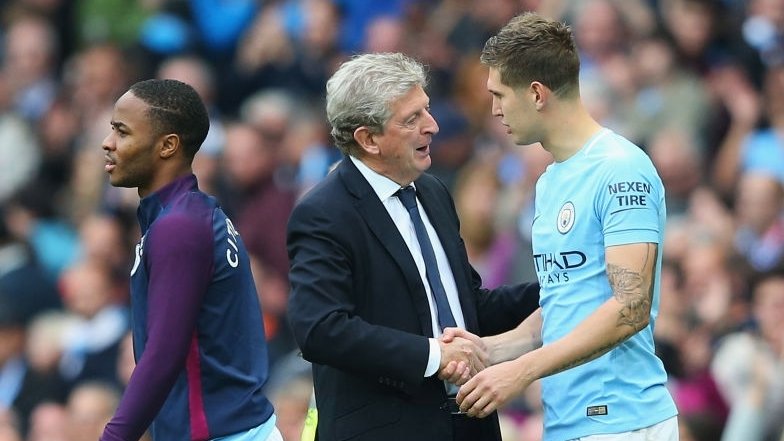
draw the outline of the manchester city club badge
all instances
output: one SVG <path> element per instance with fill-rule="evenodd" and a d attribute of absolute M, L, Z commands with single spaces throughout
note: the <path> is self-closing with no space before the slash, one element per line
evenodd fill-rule
<path fill-rule="evenodd" d="M 570 231 L 574 224 L 575 218 L 575 208 L 572 202 L 568 201 L 561 208 L 558 215 L 557 222 L 557 229 L 561 234 L 565 234 Z"/>

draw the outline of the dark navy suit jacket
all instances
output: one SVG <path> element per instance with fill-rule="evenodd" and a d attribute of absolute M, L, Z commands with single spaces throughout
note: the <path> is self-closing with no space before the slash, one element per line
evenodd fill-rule
<path fill-rule="evenodd" d="M 319 441 L 356 440 L 428 440 L 452 440 L 452 416 L 441 408 L 446 398 L 444 383 L 436 377 L 423 378 L 429 351 L 428 337 L 432 336 L 431 317 L 425 289 L 412 256 L 398 230 L 379 198 L 351 160 L 344 158 L 337 168 L 298 202 L 289 220 L 287 238 L 290 266 L 291 293 L 288 312 L 293 331 L 304 358 L 312 362 L 318 411 L 318 437 Z M 480 277 L 469 264 L 452 199 L 442 182 L 426 173 L 415 182 L 419 199 L 439 236 L 453 272 L 467 329 L 479 335 L 490 335 L 513 328 L 538 307 L 538 285 L 519 285 L 490 291 L 482 289 Z M 500 441 L 497 414 L 475 422 L 488 434 L 483 439 Z"/>

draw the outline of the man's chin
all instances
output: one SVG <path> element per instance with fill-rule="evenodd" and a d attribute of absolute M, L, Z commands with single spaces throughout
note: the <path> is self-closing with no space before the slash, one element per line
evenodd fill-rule
<path fill-rule="evenodd" d="M 432 163 L 432 159 L 430 155 L 429 154 L 419 159 L 418 164 L 418 168 L 422 174 L 423 173 L 425 172 L 431 167 Z"/>
<path fill-rule="evenodd" d="M 134 186 L 125 181 L 124 181 L 118 177 L 116 177 L 112 175 L 110 175 L 110 179 L 109 180 L 110 184 L 114 187 L 121 188 L 129 188 L 134 187 Z"/>

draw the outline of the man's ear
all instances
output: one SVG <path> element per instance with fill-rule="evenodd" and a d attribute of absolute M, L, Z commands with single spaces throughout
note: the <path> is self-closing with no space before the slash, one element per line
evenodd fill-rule
<path fill-rule="evenodd" d="M 182 148 L 180 140 L 179 135 L 175 134 L 167 134 L 162 136 L 160 143 L 161 143 L 160 152 L 159 154 L 162 159 L 167 159 L 172 157 Z"/>
<path fill-rule="evenodd" d="M 375 155 L 379 153 L 379 147 L 376 141 L 376 133 L 372 132 L 369 128 L 365 126 L 361 126 L 356 129 L 353 134 L 355 140 L 359 146 L 364 152 L 368 154 Z"/>
<path fill-rule="evenodd" d="M 540 82 L 536 81 L 531 83 L 529 88 L 529 92 L 534 104 L 537 111 L 542 110 L 546 105 L 552 92 L 549 88 Z"/>

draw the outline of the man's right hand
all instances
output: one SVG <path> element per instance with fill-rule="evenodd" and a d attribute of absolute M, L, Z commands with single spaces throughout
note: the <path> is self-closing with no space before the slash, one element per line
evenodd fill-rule
<path fill-rule="evenodd" d="M 438 374 L 439 378 L 457 385 L 462 385 L 477 373 L 483 369 L 488 365 L 488 355 L 480 341 L 461 337 L 454 337 L 448 342 L 439 339 L 439 346 L 441 350 L 441 361 Z"/>

